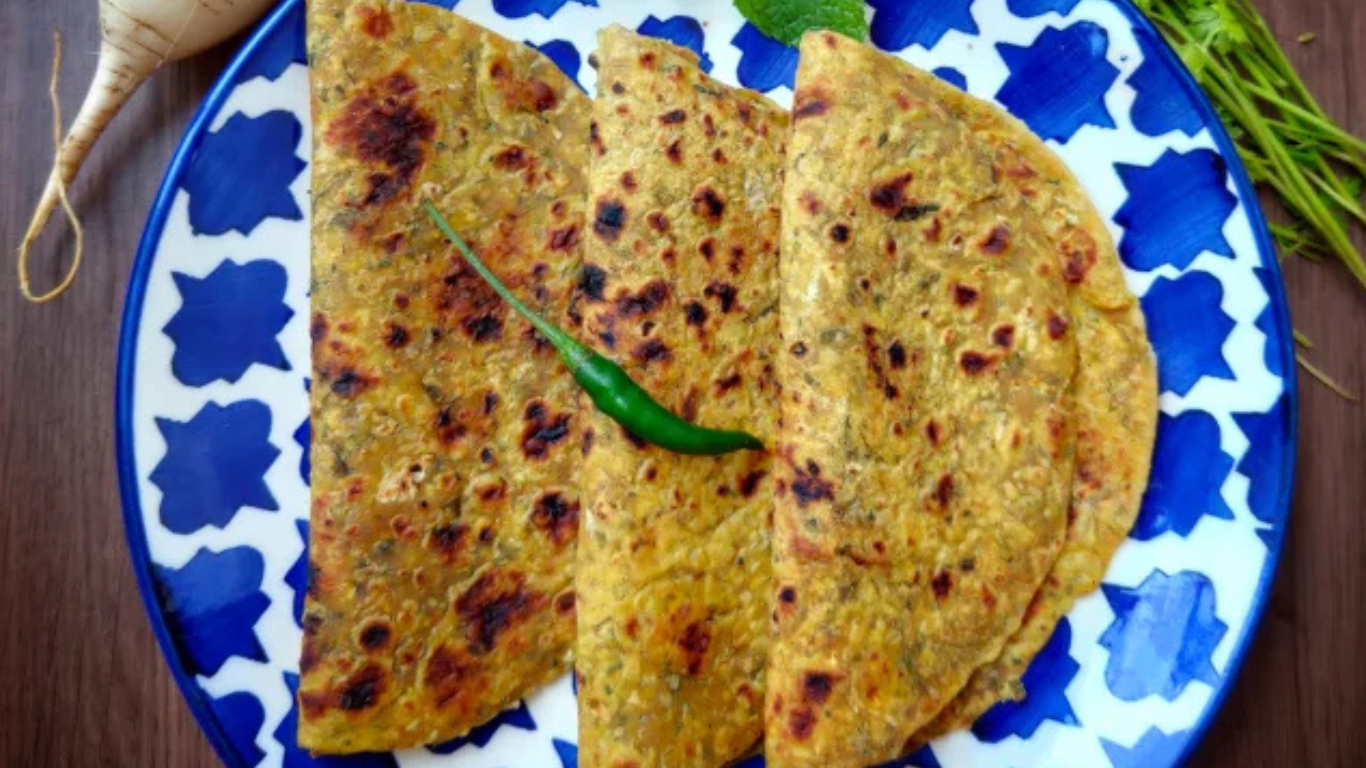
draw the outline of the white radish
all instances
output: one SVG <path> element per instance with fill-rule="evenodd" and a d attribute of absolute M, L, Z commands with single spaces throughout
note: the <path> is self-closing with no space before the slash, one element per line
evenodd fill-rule
<path fill-rule="evenodd" d="M 26 298 L 38 304 L 56 298 L 70 286 L 79 267 L 82 244 L 80 224 L 64 193 L 75 177 L 92 146 L 134 91 L 163 64 L 196 54 L 236 34 L 261 15 L 274 0 L 98 0 L 102 39 L 95 77 L 68 134 L 61 140 L 60 111 L 55 90 L 56 73 L 60 63 L 60 38 L 55 39 L 52 99 L 55 112 L 56 154 L 48 180 L 20 247 L 18 263 L 20 288 Z M 64 279 L 50 291 L 36 295 L 31 291 L 27 269 L 28 252 L 59 203 L 63 205 L 77 235 L 73 260 Z"/>

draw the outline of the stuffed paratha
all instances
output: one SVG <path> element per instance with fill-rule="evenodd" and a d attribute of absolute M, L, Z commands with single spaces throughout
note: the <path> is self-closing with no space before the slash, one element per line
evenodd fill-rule
<path fill-rule="evenodd" d="M 769 661 L 766 754 L 774 768 L 861 768 L 899 756 L 913 735 L 958 693 L 973 670 L 997 657 L 1054 562 L 1064 539 L 1073 461 L 1069 392 L 1078 361 L 1074 334 L 1068 334 L 1068 289 L 1042 216 L 1016 196 L 995 193 L 994 154 L 973 141 L 969 127 L 946 117 L 940 104 L 913 95 L 918 72 L 863 45 L 829 33 L 814 33 L 803 38 L 784 190 L 781 283 L 783 349 L 778 368 L 783 394 L 774 541 L 776 632 Z"/>
<path fill-rule="evenodd" d="M 568 668 L 575 628 L 572 567 L 580 502 L 576 482 L 581 434 L 574 384 L 546 343 L 501 303 L 428 222 L 418 202 L 430 196 L 500 276 L 545 316 L 563 323 L 578 268 L 587 164 L 588 100 L 555 65 L 530 47 L 503 39 L 440 8 L 404 2 L 311 0 L 307 9 L 314 133 L 312 240 L 312 496 L 310 566 L 299 696 L 299 744 L 317 752 L 338 753 L 406 747 L 458 737 Z"/>
<path fill-rule="evenodd" d="M 996 660 L 977 670 L 964 690 L 918 737 L 922 742 L 969 724 L 999 700 L 1021 698 L 1021 677 L 1075 600 L 1094 591 L 1136 518 L 1147 483 L 1157 419 L 1156 367 L 1139 305 L 1124 283 L 1120 260 L 1111 237 L 1078 181 L 1057 157 L 1026 126 L 991 105 L 975 99 L 923 72 L 913 83 L 915 97 L 934 101 L 943 107 L 942 117 L 969 125 L 973 140 L 995 153 L 999 193 L 1019 197 L 1044 217 L 1044 226 L 1069 286 L 1069 331 L 1076 339 L 1080 359 L 1072 390 L 1076 456 L 1067 539 L 1059 558 L 1032 602 L 1024 624 Z"/>
<path fill-rule="evenodd" d="M 579 307 L 588 337 L 657 399 L 688 419 L 713 427 L 743 428 L 772 445 L 777 415 L 774 357 L 778 340 L 776 279 L 782 154 L 788 116 L 758 95 L 727 87 L 702 74 L 692 52 L 612 26 L 599 37 L 599 96 L 595 101 L 589 203 L 594 219 L 587 241 Z M 771 459 L 762 451 L 711 457 L 682 456 L 645 444 L 596 411 L 582 471 L 586 514 L 580 536 L 578 665 L 581 765 L 605 768 L 715 768 L 743 755 L 762 739 L 763 670 L 767 647 L 770 584 L 769 525 L 772 502 Z"/>

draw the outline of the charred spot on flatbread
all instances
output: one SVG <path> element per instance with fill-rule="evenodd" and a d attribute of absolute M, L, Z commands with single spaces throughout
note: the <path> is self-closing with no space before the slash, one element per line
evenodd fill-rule
<path fill-rule="evenodd" d="M 797 89 L 794 98 L 794 104 L 792 114 L 793 122 L 823 115 L 830 109 L 830 99 L 823 90 L 812 88 Z"/>
<path fill-rule="evenodd" d="M 388 35 L 394 28 L 393 19 L 386 7 L 381 6 L 373 7 L 367 6 L 359 9 L 361 20 L 361 28 L 364 33 L 373 38 L 382 39 Z"/>
<path fill-rule="evenodd" d="M 1003 254 L 1010 244 L 1010 228 L 1004 224 L 998 224 L 993 226 L 979 244 L 980 249 L 986 254 L 997 255 Z"/>
<path fill-rule="evenodd" d="M 970 376 L 975 376 L 987 373 L 993 370 L 999 358 L 993 354 L 988 354 L 973 350 L 966 350 L 959 355 L 959 366 L 964 373 Z"/>
<path fill-rule="evenodd" d="M 504 304 L 490 286 L 462 259 L 454 258 L 451 263 L 451 268 L 433 288 L 433 307 L 445 322 L 457 327 L 472 341 L 485 342 L 501 338 L 506 309 Z"/>
<path fill-rule="evenodd" d="M 994 327 L 991 332 L 992 343 L 997 346 L 1006 349 L 1012 348 L 1015 332 L 1015 325 L 1008 323 L 1003 323 Z"/>
<path fill-rule="evenodd" d="M 643 365 L 669 361 L 673 356 L 670 347 L 660 339 L 647 339 L 634 347 L 631 351 L 632 358 L 637 362 Z"/>
<path fill-rule="evenodd" d="M 588 145 L 565 137 L 587 136 L 591 103 L 546 56 L 433 7 L 376 0 L 311 0 L 307 7 L 313 123 L 311 247 L 312 442 L 315 464 L 309 550 L 320 575 L 305 596 L 305 614 L 328 618 L 307 634 L 301 657 L 299 744 L 319 754 L 386 751 L 459 736 L 566 669 L 575 618 L 556 609 L 551 599 L 569 588 L 574 545 L 561 519 L 557 547 L 529 520 L 534 499 L 550 488 L 577 502 L 576 390 L 570 374 L 548 360 L 547 343 L 508 310 L 433 227 L 413 227 L 402 212 L 418 195 L 432 199 L 493 269 L 547 317 L 569 316 L 584 243 L 595 212 L 586 192 Z M 500 576 L 495 589 L 469 594 L 462 617 L 455 600 L 493 571 L 523 574 L 520 592 Z M 533 398 L 543 403 L 541 418 L 523 418 Z M 497 194 L 464 194 L 463 184 Z M 424 55 L 411 55 L 419 38 Z"/>
<path fill-rule="evenodd" d="M 661 279 L 656 279 L 648 282 L 635 291 L 625 290 L 617 296 L 614 304 L 618 318 L 627 319 L 641 317 L 651 314 L 657 310 L 672 297 L 672 288 L 669 283 Z"/>
<path fill-rule="evenodd" d="M 455 600 L 454 609 L 466 627 L 469 651 L 476 655 L 487 654 L 495 648 L 501 636 L 514 630 L 541 607 L 546 600 L 545 596 L 527 588 L 524 575 L 518 572 L 493 569 L 481 575 Z"/>
<path fill-rule="evenodd" d="M 444 523 L 433 526 L 429 533 L 427 541 L 430 548 L 441 560 L 448 563 L 454 561 L 460 553 L 466 539 L 468 531 L 467 527 L 458 523 Z"/>
<path fill-rule="evenodd" d="M 525 457 L 532 460 L 543 460 L 550 450 L 569 436 L 572 414 L 566 413 L 551 414 L 545 402 L 538 399 L 527 402 L 523 415 L 523 426 L 520 439 L 520 446 Z"/>
<path fill-rule="evenodd" d="M 709 621 L 704 620 L 696 620 L 687 624 L 677 641 L 677 645 L 684 655 L 685 667 L 689 675 L 700 675 L 707 658 L 707 652 L 711 645 L 712 637 Z"/>
<path fill-rule="evenodd" d="M 547 236 L 547 248 L 552 251 L 572 251 L 579 242 L 579 228 L 576 224 L 552 229 Z"/>
<path fill-rule="evenodd" d="M 388 647 L 393 636 L 393 629 L 389 623 L 381 619 L 374 619 L 362 626 L 357 637 L 358 644 L 365 652 L 374 652 L 382 650 Z"/>
<path fill-rule="evenodd" d="M 577 530 L 580 506 L 579 501 L 566 497 L 563 493 L 556 491 L 547 491 L 537 498 L 533 506 L 531 517 L 533 524 L 544 532 L 555 546 L 562 546 L 573 540 Z"/>
<path fill-rule="evenodd" d="M 599 199 L 596 204 L 593 227 L 594 232 L 605 241 L 615 241 L 620 235 L 622 229 L 625 225 L 627 216 L 627 210 L 625 206 L 620 200 L 610 199 Z"/>
<path fill-rule="evenodd" d="M 1069 325 L 1067 319 L 1055 313 L 1050 312 L 1049 316 L 1046 322 L 1048 336 L 1055 341 L 1061 339 L 1067 332 Z"/>
<path fill-rule="evenodd" d="M 725 211 L 726 202 L 719 192 L 709 185 L 701 185 L 693 194 L 691 199 L 693 213 L 698 216 L 713 224 L 719 223 Z"/>
<path fill-rule="evenodd" d="M 801 691 L 801 701 L 808 703 L 818 705 L 824 704 L 830 697 L 836 683 L 842 679 L 842 675 L 830 672 L 813 670 L 806 672 L 802 678 Z"/>
<path fill-rule="evenodd" d="M 330 708 L 350 713 L 355 713 L 375 707 L 387 691 L 388 676 L 383 667 L 374 663 L 367 663 L 350 674 L 333 688 L 322 692 L 302 691 L 298 695 L 304 718 L 316 718 Z"/>
<path fill-rule="evenodd" d="M 834 500 L 834 487 L 832 481 L 822 478 L 820 465 L 813 461 L 808 461 L 805 467 L 794 468 L 794 476 L 789 485 L 796 497 L 798 506 L 803 507 L 816 502 Z"/>
<path fill-rule="evenodd" d="M 720 281 L 711 281 L 704 290 L 704 295 L 716 301 L 722 314 L 731 312 L 735 307 L 738 291 L 733 285 Z"/>
<path fill-rule="evenodd" d="M 383 169 L 371 171 L 365 176 L 366 192 L 354 205 L 364 208 L 388 203 L 410 188 L 413 179 L 427 159 L 427 146 L 435 134 L 436 123 L 429 113 L 418 105 L 416 97 L 417 85 L 409 73 L 399 70 L 380 78 L 351 99 L 342 113 L 329 124 L 326 133 L 327 142 L 343 148 L 366 164 Z"/>

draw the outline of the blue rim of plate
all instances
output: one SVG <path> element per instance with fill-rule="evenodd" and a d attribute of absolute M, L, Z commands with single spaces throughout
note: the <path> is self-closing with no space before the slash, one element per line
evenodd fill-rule
<path fill-rule="evenodd" d="M 138 335 L 149 273 L 181 175 L 211 122 L 235 87 L 238 73 L 283 20 L 304 0 L 282 0 L 255 28 L 221 74 L 191 120 L 173 156 L 154 199 L 139 243 L 129 280 L 119 334 L 115 398 L 116 461 L 126 537 L 141 598 L 161 650 L 176 683 L 209 742 L 226 766 L 245 766 L 203 698 L 203 692 L 183 665 L 155 593 L 139 495 L 133 440 L 133 391 Z M 1281 344 L 1279 353 L 1286 404 L 1287 436 L 1276 508 L 1278 521 L 1249 612 L 1248 627 L 1231 653 L 1222 685 L 1214 691 L 1199 720 L 1195 723 L 1175 765 L 1184 765 L 1202 740 L 1236 683 L 1249 649 L 1259 629 L 1278 569 L 1288 527 L 1298 443 L 1299 399 L 1288 302 L 1276 250 L 1251 181 L 1231 139 L 1210 102 L 1170 45 L 1131 0 L 1110 0 L 1134 28 L 1147 34 L 1154 43 L 1154 53 L 1173 68 L 1224 159 L 1245 208 L 1264 268 L 1271 272 L 1280 291 L 1267 291 Z"/>
<path fill-rule="evenodd" d="M 262 43 L 275 33 L 280 21 L 304 0 L 282 0 L 255 28 L 221 74 L 193 116 L 169 164 L 153 203 L 138 247 L 129 280 L 119 334 L 115 399 L 115 432 L 117 469 L 126 537 L 139 590 L 159 646 L 176 683 L 201 728 L 221 760 L 226 766 L 246 766 L 206 703 L 203 692 L 182 663 L 156 595 L 139 496 L 134 447 L 133 414 L 137 343 L 148 278 L 181 175 L 210 124 L 237 83 L 237 75 Z"/>
<path fill-rule="evenodd" d="M 1268 291 L 1275 317 L 1276 328 L 1283 341 L 1279 350 L 1285 399 L 1287 404 L 1288 436 L 1281 473 L 1281 495 L 1276 504 L 1277 517 L 1282 523 L 1275 528 L 1275 539 L 1269 544 L 1268 563 L 1263 568 L 1250 608 L 1248 629 L 1232 651 L 1223 685 L 1216 689 L 1176 761 L 1177 766 L 1184 765 L 1198 747 L 1237 681 L 1247 654 L 1260 628 L 1278 569 L 1289 524 L 1298 444 L 1299 401 L 1296 363 L 1288 299 L 1276 249 L 1251 180 L 1232 140 L 1209 100 L 1170 44 L 1131 0 L 1115 0 L 1115 5 L 1135 28 L 1146 31 L 1156 43 L 1154 53 L 1174 66 L 1183 89 L 1190 95 L 1227 165 L 1245 209 L 1265 268 L 1271 272 L 1280 291 L 1277 295 Z"/>

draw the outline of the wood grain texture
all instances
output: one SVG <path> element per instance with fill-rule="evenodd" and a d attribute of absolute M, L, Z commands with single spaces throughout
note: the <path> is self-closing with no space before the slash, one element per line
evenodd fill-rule
<path fill-rule="evenodd" d="M 192 113 L 227 60 L 228 48 L 167 69 L 133 98 L 94 151 L 73 190 L 72 201 L 84 217 L 87 247 L 85 265 L 73 289 L 54 305 L 31 307 L 18 294 L 12 257 L 45 180 L 51 156 L 51 115 L 47 97 L 54 27 L 64 33 L 64 61 L 60 91 L 68 122 L 74 116 L 94 68 L 99 33 L 93 0 L 0 1 L 0 161 L 5 183 L 0 192 L 0 239 L 4 244 L 4 269 L 0 284 L 0 681 L 0 766 L 126 766 L 208 768 L 219 763 L 174 685 L 145 616 L 126 549 L 116 481 L 112 432 L 116 340 L 127 279 L 141 230 L 165 166 Z M 59 279 L 71 246 L 69 230 L 58 221 L 35 249 L 33 276 L 44 287 Z"/>
<path fill-rule="evenodd" d="M 92 0 L 7 1 L 0 4 L 0 162 L 6 184 L 0 189 L 0 235 L 7 253 L 0 285 L 0 683 L 0 766 L 210 767 L 218 764 L 168 674 L 143 611 L 124 542 L 115 473 L 112 433 L 116 334 L 129 270 L 146 215 L 171 151 L 234 44 L 163 71 L 132 100 L 95 151 L 72 193 L 87 230 L 87 262 L 74 289 L 54 306 L 30 307 L 17 294 L 10 260 L 48 170 L 50 121 L 46 96 L 53 27 L 62 29 L 67 51 L 61 90 L 68 119 L 74 113 L 93 68 L 99 32 Z M 1190 763 L 1191 768 L 1356 767 L 1366 756 L 1366 407 L 1346 403 L 1302 376 L 1301 447 L 1292 525 L 1269 611 L 1228 702 Z M 1257 0 L 1326 109 L 1358 135 L 1366 135 L 1366 4 L 1359 0 Z M 1313 356 L 1356 393 L 1366 393 L 1366 364 L 1361 334 L 1366 327 L 1366 294 L 1339 268 L 1291 260 L 1285 270 L 1296 325 L 1318 344 Z M 56 225 L 35 250 L 35 277 L 55 280 L 63 269 L 55 261 L 71 247 L 64 228 Z M 1317 33 L 1317 41 L 1305 47 L 1292 42 L 1305 30 Z"/>

